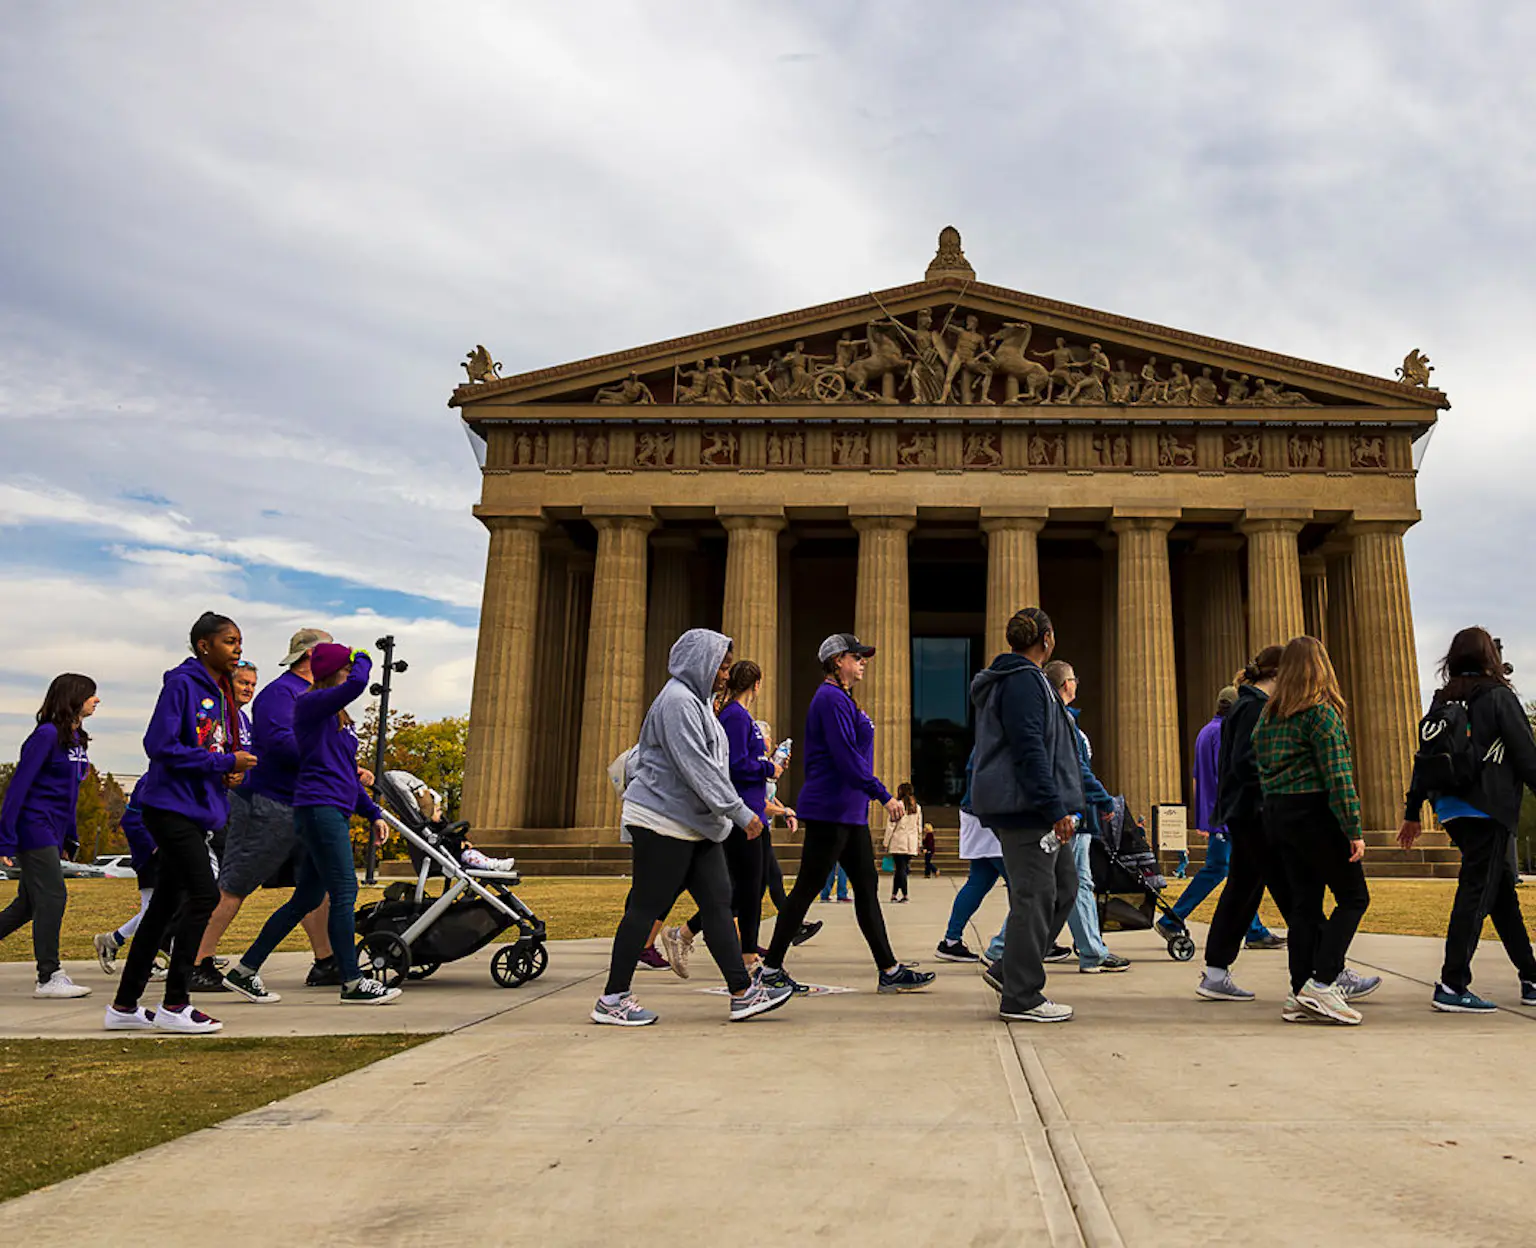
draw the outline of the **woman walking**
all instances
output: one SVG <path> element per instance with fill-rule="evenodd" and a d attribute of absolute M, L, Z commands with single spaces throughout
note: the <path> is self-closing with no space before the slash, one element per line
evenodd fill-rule
<path fill-rule="evenodd" d="M 723 846 L 734 826 L 755 843 L 763 823 L 731 785 L 729 741 L 713 708 L 713 694 L 724 688 L 732 670 L 732 640 L 710 629 L 685 631 L 669 652 L 670 678 L 647 711 L 638 743 L 626 761 L 622 814 L 623 829 L 633 848 L 633 878 L 624 913 L 615 934 L 607 985 L 590 1013 L 594 1023 L 630 1027 L 654 1024 L 660 1016 L 640 1005 L 630 991 L 636 964 L 657 916 L 666 913 L 684 888 L 696 901 L 710 951 L 730 991 L 729 1021 L 742 1021 L 786 1004 L 791 991 L 766 986 L 746 970 L 730 909 L 731 885 Z"/>
<path fill-rule="evenodd" d="M 1265 832 L 1277 846 L 1290 889 L 1288 946 L 1292 993 L 1281 1014 L 1288 1021 L 1322 1020 L 1357 1026 L 1362 1018 L 1339 983 L 1350 944 L 1370 901 L 1362 864 L 1365 848 L 1343 701 L 1327 651 L 1319 640 L 1301 635 L 1286 644 L 1279 661 L 1274 690 L 1253 731 L 1252 744 L 1262 789 Z M 1324 914 L 1324 888 L 1334 895 L 1334 912 Z"/>
<path fill-rule="evenodd" d="M 210 830 L 222 827 L 228 818 L 228 790 L 232 782 L 255 765 L 255 755 L 239 749 L 240 725 L 231 679 L 241 657 L 242 638 L 238 626 L 227 617 L 206 611 L 189 630 L 193 656 L 167 673 L 143 741 L 149 765 L 136 790 L 145 827 L 157 846 L 158 878 L 151 900 L 133 937 L 115 998 L 103 1021 L 107 1030 L 166 1030 L 189 1035 L 219 1032 L 223 1024 L 189 1005 L 189 976 L 200 938 L 218 897 L 206 841 Z M 139 1006 L 164 935 L 174 926 L 162 1006 L 151 1012 Z"/>
<path fill-rule="evenodd" d="M 998 880 L 1002 879 L 1006 885 L 1006 874 L 1001 847 L 996 834 L 977 819 L 971 806 L 971 784 L 974 754 L 967 761 L 965 770 L 966 786 L 960 805 L 959 858 L 968 861 L 968 877 L 955 894 L 944 938 L 936 947 L 936 957 L 945 961 L 961 963 L 978 963 L 982 957 L 965 945 L 963 938 L 964 929 Z"/>
<path fill-rule="evenodd" d="M 916 801 L 913 787 L 909 782 L 898 785 L 897 800 L 903 809 L 900 816 L 888 822 L 883 844 L 884 851 L 893 858 L 892 903 L 904 903 L 908 901 L 910 862 L 921 848 L 922 832 L 922 809 Z"/>
<path fill-rule="evenodd" d="M 60 855 L 77 850 L 76 810 L 79 788 L 90 767 L 87 751 L 89 736 L 82 724 L 98 707 L 95 682 L 86 676 L 66 672 L 54 678 L 36 715 L 36 727 L 24 743 L 0 808 L 0 858 L 7 867 L 20 865 L 20 876 L 16 896 L 0 915 L 0 941 L 31 921 L 37 980 L 33 995 L 40 998 L 64 999 L 88 996 L 91 988 L 75 984 L 60 966 L 59 939 L 67 897 Z"/>
<path fill-rule="evenodd" d="M 800 867 L 786 907 L 779 912 L 762 973 L 762 983 L 800 988 L 783 969 L 784 957 L 829 872 L 838 864 L 846 870 L 854 895 L 856 918 L 879 971 L 877 990 L 883 993 L 913 991 L 926 987 L 935 977 L 933 972 L 917 972 L 897 961 L 891 949 L 878 899 L 879 883 L 868 820 L 870 801 L 882 802 L 893 822 L 906 811 L 873 773 L 874 725 L 855 702 L 853 693 L 875 651 L 847 632 L 826 637 L 817 651 L 825 678 L 810 702 L 804 739 L 805 779 L 798 796 L 798 812 L 805 825 Z"/>
<path fill-rule="evenodd" d="M 1447 933 L 1442 971 L 1431 1001 L 1436 1011 L 1478 1013 L 1496 1010 L 1494 1003 L 1471 991 L 1471 965 L 1485 921 L 1489 917 L 1519 975 L 1522 1005 L 1536 1006 L 1536 961 L 1516 890 L 1518 881 L 1508 853 L 1519 818 L 1523 789 L 1536 790 L 1536 745 L 1529 720 L 1512 688 L 1498 644 L 1484 628 L 1474 627 L 1457 632 L 1439 669 L 1443 685 L 1432 697 L 1429 717 L 1448 723 L 1452 713 L 1465 720 L 1463 749 L 1472 774 L 1447 785 L 1444 775 L 1432 777 L 1423 763 L 1416 767 L 1398 840 L 1403 849 L 1413 849 L 1421 833 L 1420 813 L 1427 799 L 1462 857 Z"/>
<path fill-rule="evenodd" d="M 328 896 L 330 901 L 327 927 L 341 982 L 341 1004 L 382 1005 L 394 1001 L 402 991 L 362 974 L 357 963 L 355 921 L 357 881 L 348 819 L 354 813 L 369 821 L 379 844 L 389 831 L 382 812 L 363 787 L 357 768 L 358 741 L 354 722 L 345 709 L 366 691 L 371 670 L 371 656 L 332 642 L 314 646 L 311 659 L 312 687 L 295 700 L 293 726 L 299 760 L 293 803 L 296 838 L 301 849 L 293 895 L 270 916 L 248 951 L 223 978 L 227 988 L 261 1004 L 280 1000 L 261 983 L 259 968 L 282 940 Z"/>

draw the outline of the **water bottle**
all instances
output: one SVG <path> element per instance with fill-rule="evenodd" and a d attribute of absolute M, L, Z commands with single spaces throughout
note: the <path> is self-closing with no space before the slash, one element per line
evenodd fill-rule
<path fill-rule="evenodd" d="M 1047 854 L 1053 854 L 1059 850 L 1061 843 L 1053 829 L 1047 831 L 1039 843 L 1041 850 Z M 1076 814 L 1071 816 L 1074 830 L 1074 834 L 1081 826 L 1082 820 L 1080 815 Z"/>
<path fill-rule="evenodd" d="M 776 764 L 785 764 L 790 756 L 792 745 L 792 738 L 786 738 L 777 744 L 772 756 L 772 761 Z"/>

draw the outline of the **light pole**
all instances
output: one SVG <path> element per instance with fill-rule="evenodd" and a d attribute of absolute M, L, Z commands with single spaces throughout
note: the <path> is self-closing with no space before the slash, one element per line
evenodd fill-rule
<path fill-rule="evenodd" d="M 406 661 L 394 659 L 395 640 L 393 635 L 386 635 L 375 642 L 382 654 L 382 680 L 371 684 L 370 693 L 380 698 L 376 734 L 374 768 L 376 786 L 383 776 L 388 727 L 389 702 L 393 672 L 404 673 L 408 667 Z M 377 849 L 371 828 L 366 841 L 365 860 L 365 883 L 371 885 L 375 882 Z"/>

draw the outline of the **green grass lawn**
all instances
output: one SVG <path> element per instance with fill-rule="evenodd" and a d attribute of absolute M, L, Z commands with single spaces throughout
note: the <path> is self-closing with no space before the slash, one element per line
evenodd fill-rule
<path fill-rule="evenodd" d="M 0 1200 L 48 1185 L 283 1098 L 424 1042 L 429 1035 L 382 1035 L 360 1036 L 135 1040 L 0 1040 Z"/>

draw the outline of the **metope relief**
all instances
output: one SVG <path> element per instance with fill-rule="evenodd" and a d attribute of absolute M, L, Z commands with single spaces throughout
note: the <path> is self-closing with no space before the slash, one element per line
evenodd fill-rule
<path fill-rule="evenodd" d="M 651 430 L 639 430 L 636 435 L 634 459 L 635 466 L 657 468 L 673 466 L 676 440 L 674 433 Z"/>
<path fill-rule="evenodd" d="M 548 444 L 546 434 L 541 431 L 535 433 L 519 432 L 513 441 L 513 462 L 515 466 L 524 467 L 543 466 L 547 464 Z"/>
<path fill-rule="evenodd" d="M 832 449 L 834 465 L 845 467 L 862 467 L 869 465 L 869 439 L 865 432 L 854 430 L 843 430 L 834 434 Z"/>
<path fill-rule="evenodd" d="M 1104 468 L 1125 468 L 1131 465 L 1130 439 L 1126 432 L 1117 430 L 1097 433 L 1093 436 L 1092 449 L 1094 466 Z"/>
<path fill-rule="evenodd" d="M 577 431 L 574 441 L 573 460 L 574 467 L 606 467 L 608 460 L 608 440 L 606 434 L 599 432 L 592 436 L 583 431 Z"/>
<path fill-rule="evenodd" d="M 1288 438 L 1288 464 L 1294 470 L 1308 470 L 1324 468 L 1324 442 L 1321 434 L 1313 433 L 1295 433 Z"/>
<path fill-rule="evenodd" d="M 1228 470 L 1246 471 L 1257 470 L 1262 467 L 1262 440 L 1259 431 L 1230 433 L 1223 437 L 1223 467 Z"/>
<path fill-rule="evenodd" d="M 1350 449 L 1350 467 L 1356 469 L 1384 469 L 1387 465 L 1384 437 L 1377 435 L 1356 435 L 1351 438 Z"/>
<path fill-rule="evenodd" d="M 931 432 L 916 432 L 904 435 L 898 440 L 897 451 L 897 463 L 899 467 L 915 467 L 928 468 L 935 467 L 938 461 L 936 436 Z"/>
<path fill-rule="evenodd" d="M 1001 467 L 1003 463 L 1000 434 L 993 432 L 968 432 L 965 436 L 962 460 L 963 465 L 968 468 L 988 468 Z"/>
<path fill-rule="evenodd" d="M 767 436 L 767 462 L 770 467 L 796 467 L 805 465 L 805 438 L 803 432 L 770 430 Z"/>
<path fill-rule="evenodd" d="M 1064 433 L 1047 434 L 1030 434 L 1027 456 L 1029 467 L 1066 467 L 1066 441 Z"/>
<path fill-rule="evenodd" d="M 736 466 L 738 461 L 739 441 L 736 432 L 726 429 L 707 429 L 703 431 L 700 452 L 700 465 L 719 467 Z"/>
<path fill-rule="evenodd" d="M 1193 468 L 1197 466 L 1197 450 L 1195 436 L 1190 433 L 1179 433 L 1169 430 L 1163 430 L 1158 437 L 1158 467 L 1163 468 Z"/>

